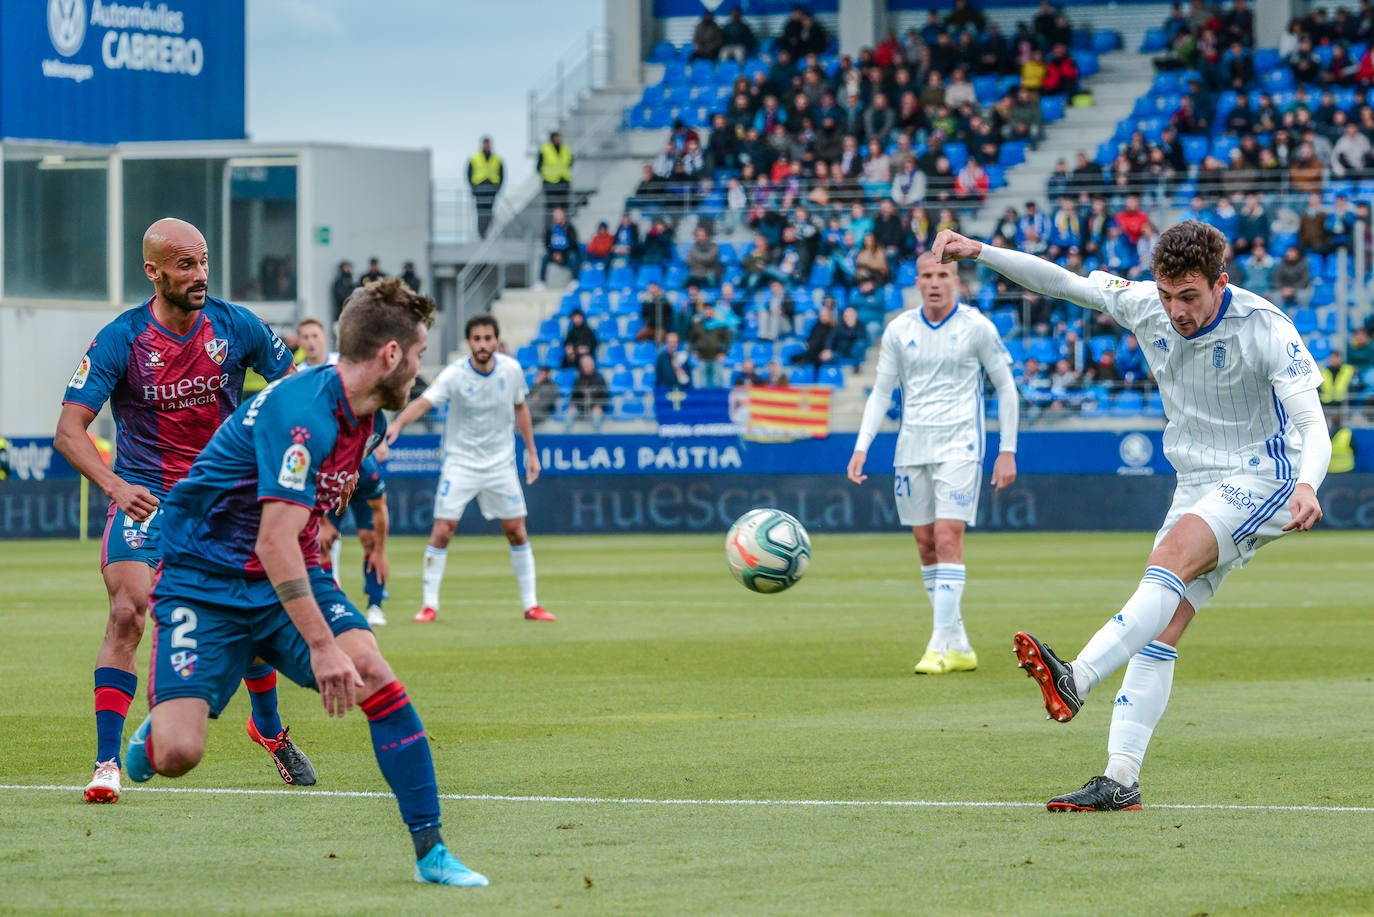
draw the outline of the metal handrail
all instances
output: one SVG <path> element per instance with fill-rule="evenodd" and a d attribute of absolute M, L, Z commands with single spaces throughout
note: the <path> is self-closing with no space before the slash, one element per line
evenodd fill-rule
<path fill-rule="evenodd" d="M 535 84 L 549 87 L 541 93 L 537 88 L 530 90 L 528 98 L 528 153 L 534 156 L 550 132 L 559 128 L 570 111 L 593 90 L 606 87 L 611 81 L 610 33 L 604 29 L 592 29 L 580 40 L 568 49 Z"/>

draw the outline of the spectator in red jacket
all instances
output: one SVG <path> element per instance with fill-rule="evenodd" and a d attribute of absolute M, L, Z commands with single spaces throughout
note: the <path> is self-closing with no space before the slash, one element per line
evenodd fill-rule
<path fill-rule="evenodd" d="M 1124 209 L 1116 214 L 1114 221 L 1131 245 L 1137 245 L 1144 229 L 1151 222 L 1149 216 L 1140 207 L 1140 196 L 1136 194 L 1128 194 Z"/>
<path fill-rule="evenodd" d="M 1047 65 L 1041 88 L 1041 94 L 1050 96 L 1063 95 L 1070 97 L 1078 93 L 1080 73 L 1076 62 L 1065 45 L 1059 44 L 1054 47 Z"/>

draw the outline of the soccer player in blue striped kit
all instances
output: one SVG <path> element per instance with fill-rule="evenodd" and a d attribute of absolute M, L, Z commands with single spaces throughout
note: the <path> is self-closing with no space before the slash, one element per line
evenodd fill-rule
<path fill-rule="evenodd" d="M 1060 660 L 1045 643 L 1022 631 L 1013 638 L 1019 665 L 1039 684 L 1048 715 L 1060 722 L 1070 721 L 1091 691 L 1123 664 L 1127 669 L 1114 706 L 1106 770 L 1078 790 L 1049 800 L 1047 807 L 1055 811 L 1140 810 L 1139 774 L 1149 741 L 1168 703 L 1181 634 L 1231 571 L 1247 564 L 1260 546 L 1290 531 L 1308 531 L 1323 515 L 1316 493 L 1326 474 L 1331 446 L 1317 389 L 1320 379 L 1313 360 L 1288 316 L 1263 298 L 1231 284 L 1224 269 L 1227 240 L 1217 228 L 1187 220 L 1161 233 L 1153 250 L 1152 281 L 1129 281 L 1097 270 L 1084 278 L 1032 255 L 991 247 L 946 230 L 938 234 L 931 251 L 946 262 L 974 259 L 1029 289 L 1106 313 L 1136 334 L 1158 384 L 1167 420 L 1163 447 L 1179 478 L 1174 497 L 1135 594 L 1091 639 L 1071 663 Z"/>
<path fill-rule="evenodd" d="M 365 455 L 380 442 L 386 428 L 381 409 L 400 410 L 418 373 L 435 307 L 433 300 L 414 293 L 398 278 L 388 278 L 353 292 L 339 318 L 339 364 L 316 367 L 271 384 L 224 423 L 164 503 L 163 567 L 152 596 L 157 628 L 149 690 L 151 715 L 132 736 L 124 759 L 130 779 L 147 780 L 155 773 L 177 778 L 195 768 L 204 754 L 208 719 L 222 710 L 247 662 L 259 655 L 296 683 L 318 689 L 328 714 L 341 716 L 358 704 L 367 717 L 374 753 L 414 841 L 416 882 L 483 887 L 488 880 L 464 865 L 442 844 L 437 781 L 425 729 L 405 690 L 381 654 L 367 621 L 320 566 L 319 519 L 339 504 Z"/>

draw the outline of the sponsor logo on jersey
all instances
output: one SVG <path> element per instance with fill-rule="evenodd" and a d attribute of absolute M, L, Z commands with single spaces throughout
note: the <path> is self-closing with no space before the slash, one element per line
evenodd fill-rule
<path fill-rule="evenodd" d="M 91 367 L 91 362 L 89 356 L 83 356 L 69 383 L 69 388 L 76 389 L 84 388 L 88 378 Z"/>
<path fill-rule="evenodd" d="M 137 528 L 125 528 L 123 531 L 123 537 L 128 547 L 135 550 L 140 548 L 147 542 L 147 534 Z"/>
<path fill-rule="evenodd" d="M 1242 510 L 1252 511 L 1260 505 L 1255 501 L 1253 492 L 1238 485 L 1230 485 L 1223 483 L 1218 486 L 1218 492 L 1228 504 Z"/>
<path fill-rule="evenodd" d="M 1152 342 L 1153 346 L 1166 353 L 1169 352 L 1169 346 L 1167 340 L 1162 337 L 1156 339 Z"/>
<path fill-rule="evenodd" d="M 205 349 L 208 356 L 218 365 L 222 365 L 227 357 L 229 346 L 228 341 L 224 339 L 216 338 L 205 343 Z"/>
<path fill-rule="evenodd" d="M 225 374 L 181 378 L 173 382 L 142 386 L 143 400 L 162 412 L 217 402 L 217 393 L 229 384 L 229 376 Z"/>
<path fill-rule="evenodd" d="M 1126 289 L 1135 282 L 1121 278 L 1115 277 L 1110 277 L 1104 283 L 1104 288 L 1108 290 L 1117 290 Z"/>
<path fill-rule="evenodd" d="M 190 678 L 194 673 L 198 657 L 195 653 L 188 651 L 178 651 L 173 653 L 169 660 L 174 670 L 184 679 Z"/>
<path fill-rule="evenodd" d="M 303 443 L 293 442 L 284 452 L 277 483 L 284 488 L 297 491 L 304 491 L 310 462 L 310 453 Z"/>
<path fill-rule="evenodd" d="M 1224 344 L 1219 343 L 1213 348 L 1212 357 L 1212 362 L 1214 367 L 1219 369 L 1225 367 L 1227 351 Z"/>
<path fill-rule="evenodd" d="M 1312 365 L 1310 361 L 1304 358 L 1299 358 L 1290 363 L 1286 370 L 1286 374 L 1291 378 L 1298 378 L 1312 373 Z"/>

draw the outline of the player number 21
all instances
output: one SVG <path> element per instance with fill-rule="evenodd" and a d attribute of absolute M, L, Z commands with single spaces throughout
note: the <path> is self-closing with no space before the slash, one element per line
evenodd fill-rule
<path fill-rule="evenodd" d="M 906 496 L 911 496 L 911 487 L 909 475 L 896 475 L 894 478 L 894 496 L 899 498 Z"/>

